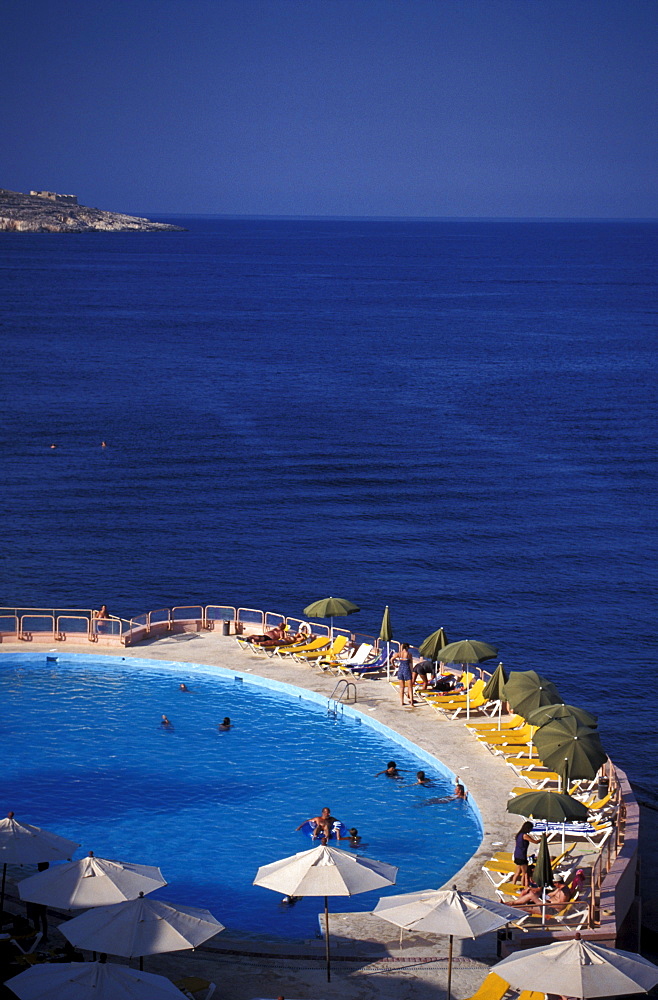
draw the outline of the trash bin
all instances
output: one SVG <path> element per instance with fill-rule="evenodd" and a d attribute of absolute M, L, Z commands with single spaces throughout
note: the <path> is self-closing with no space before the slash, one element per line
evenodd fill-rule
<path fill-rule="evenodd" d="M 223 627 L 222 632 L 224 636 L 226 636 L 230 635 L 230 621 L 224 619 L 223 623 Z"/>
<path fill-rule="evenodd" d="M 609 780 L 606 776 L 602 776 L 598 778 L 597 792 L 598 798 L 601 799 L 605 797 L 608 793 L 609 789 Z"/>

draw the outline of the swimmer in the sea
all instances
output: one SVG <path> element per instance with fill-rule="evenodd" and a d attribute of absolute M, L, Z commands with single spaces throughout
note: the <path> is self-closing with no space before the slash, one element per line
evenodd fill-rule
<path fill-rule="evenodd" d="M 173 725 L 166 715 L 163 714 L 161 720 L 161 725 L 163 728 L 167 728 L 172 729 Z"/>
<path fill-rule="evenodd" d="M 231 723 L 230 717 L 224 717 L 223 722 L 218 725 L 218 731 L 226 731 L 230 729 L 232 724 Z"/>
<path fill-rule="evenodd" d="M 190 690 L 186 685 L 185 683 L 181 683 L 179 686 L 179 690 L 182 692 L 189 692 Z"/>

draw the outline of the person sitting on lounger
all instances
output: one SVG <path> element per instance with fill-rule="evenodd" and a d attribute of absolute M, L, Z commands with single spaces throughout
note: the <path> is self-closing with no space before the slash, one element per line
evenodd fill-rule
<path fill-rule="evenodd" d="M 546 902 L 556 906 L 560 906 L 570 902 L 576 892 L 563 881 L 558 879 L 555 883 L 555 887 L 546 896 L 545 900 L 542 899 L 542 889 L 529 887 L 524 888 L 516 899 L 510 902 L 510 905 L 517 906 L 532 906 Z"/>

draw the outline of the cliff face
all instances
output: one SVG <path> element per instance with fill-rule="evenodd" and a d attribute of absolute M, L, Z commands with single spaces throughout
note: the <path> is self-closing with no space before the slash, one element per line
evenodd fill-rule
<path fill-rule="evenodd" d="M 180 227 L 154 222 L 144 219 L 75 204 L 63 197 L 61 201 L 54 199 L 0 189 L 0 231 L 27 232 L 58 232 L 119 231 L 185 231 Z"/>

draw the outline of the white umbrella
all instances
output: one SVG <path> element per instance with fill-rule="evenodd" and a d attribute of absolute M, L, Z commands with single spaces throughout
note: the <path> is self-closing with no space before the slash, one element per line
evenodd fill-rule
<path fill-rule="evenodd" d="M 327 979 L 330 982 L 330 970 L 328 896 L 349 896 L 395 884 L 398 868 L 392 865 L 357 855 L 332 847 L 323 845 L 260 867 L 253 883 L 292 896 L 324 896 Z"/>
<path fill-rule="evenodd" d="M 5 983 L 21 1000 L 78 1000 L 181 1000 L 181 992 L 165 977 L 109 963 L 74 963 L 52 964 L 36 964 Z"/>
<path fill-rule="evenodd" d="M 0 860 L 3 864 L 2 888 L 0 898 L 0 911 L 4 907 L 6 868 L 8 864 L 18 865 L 43 863 L 70 858 L 80 845 L 56 834 L 28 824 L 23 824 L 14 819 L 14 813 L 10 811 L 5 819 L 0 820 Z"/>
<path fill-rule="evenodd" d="M 475 938 L 485 933 L 496 930 L 510 922 L 517 920 L 519 915 L 512 908 L 486 898 L 458 891 L 454 886 L 451 890 L 429 890 L 382 898 L 373 911 L 374 915 L 397 925 L 402 929 L 414 930 L 423 933 L 449 935 L 447 994 L 449 1000 L 451 993 L 453 938 Z"/>
<path fill-rule="evenodd" d="M 580 998 L 609 997 L 649 991 L 658 981 L 658 967 L 635 953 L 607 948 L 580 939 L 580 934 L 575 939 L 517 952 L 511 955 L 492 968 L 495 972 L 517 989 L 549 992 Z"/>
<path fill-rule="evenodd" d="M 66 909 L 102 906 L 137 898 L 140 892 L 148 893 L 167 884 L 158 867 L 95 858 L 91 852 L 87 858 L 57 866 L 23 880 L 19 883 L 18 888 L 21 899 L 44 905 Z"/>
<path fill-rule="evenodd" d="M 60 925 L 59 930 L 75 947 L 130 958 L 195 948 L 225 928 L 208 910 L 194 907 L 177 906 L 161 900 L 147 899 L 141 893 L 139 898 L 108 906 L 96 907 Z"/>

